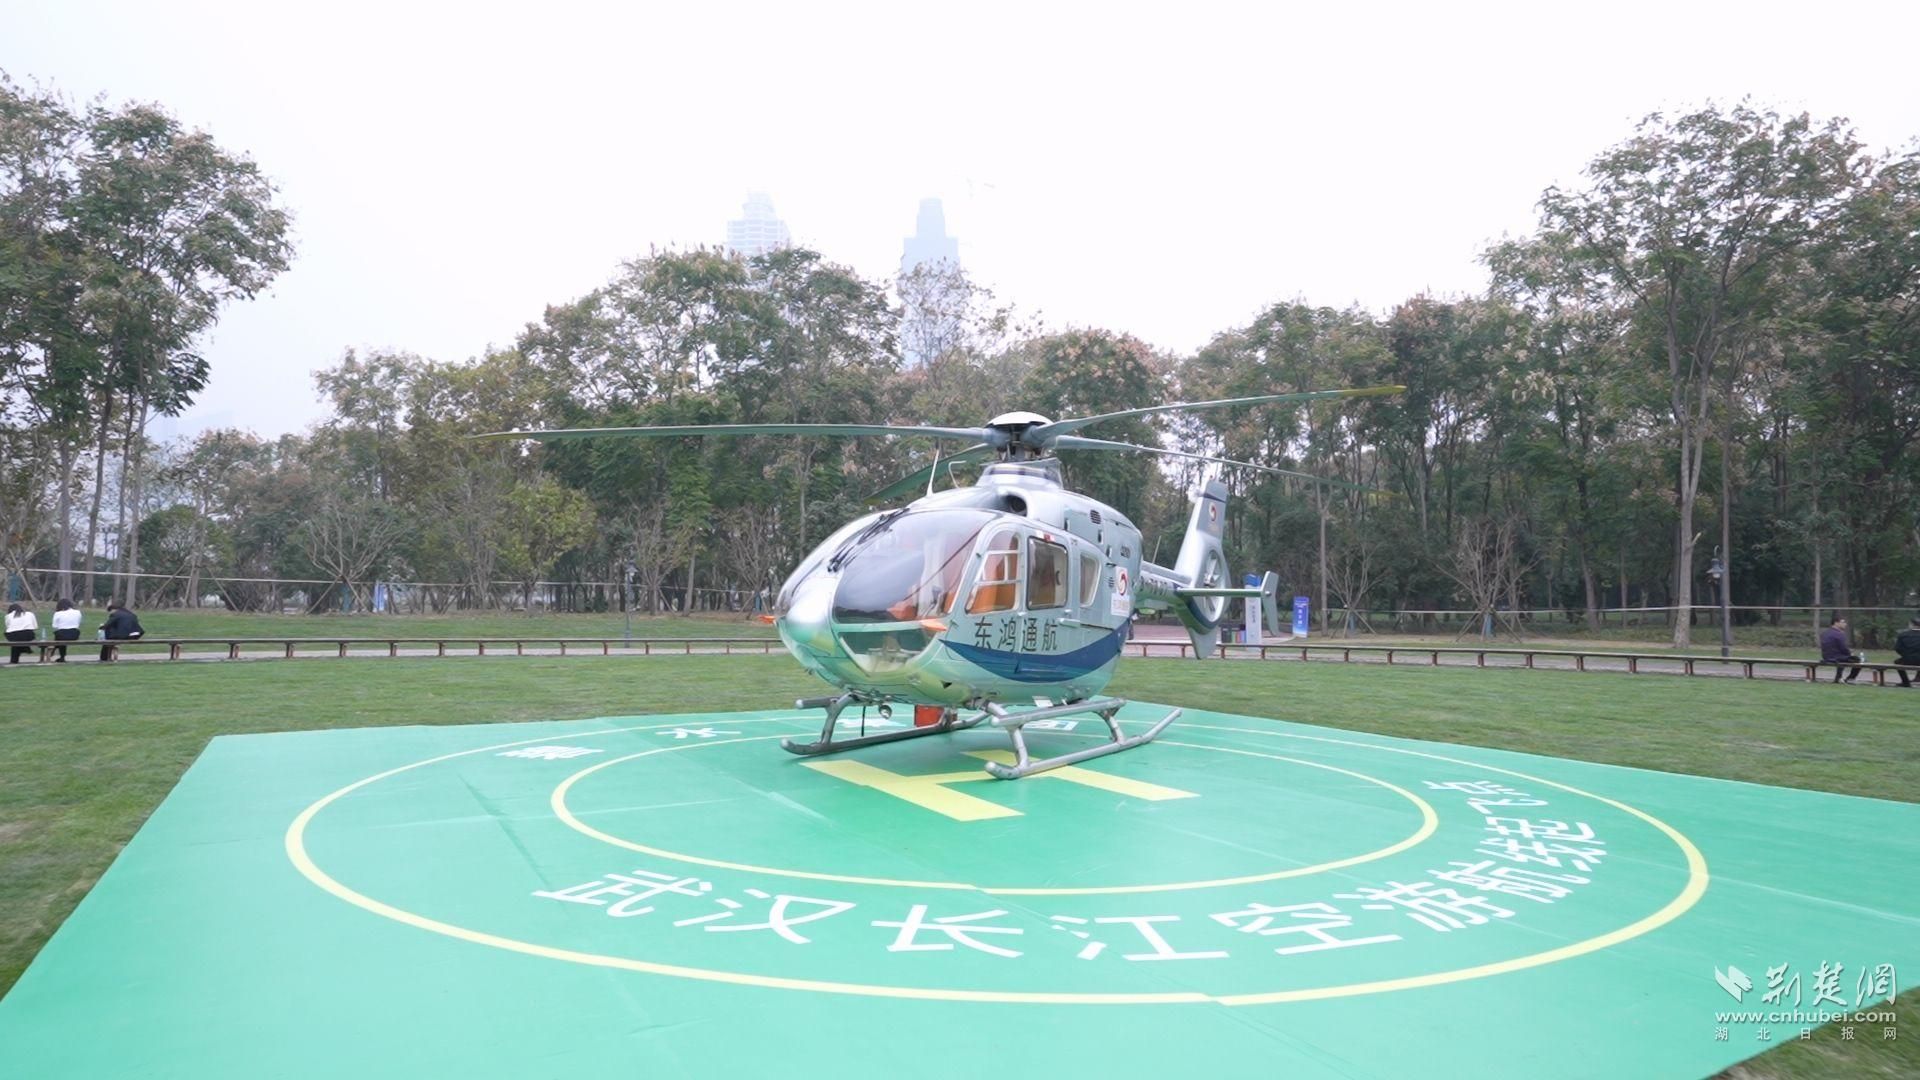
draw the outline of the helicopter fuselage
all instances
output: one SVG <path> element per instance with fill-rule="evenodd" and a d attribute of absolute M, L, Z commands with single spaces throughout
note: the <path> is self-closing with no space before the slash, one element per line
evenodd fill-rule
<path fill-rule="evenodd" d="M 782 589 L 778 626 L 783 642 L 805 668 L 862 700 L 953 707 L 990 702 L 1072 702 L 1093 696 L 1109 682 L 1137 606 L 1143 566 L 1139 528 L 1112 507 L 1061 486 L 1057 460 L 1005 461 L 989 466 L 975 485 L 927 495 L 906 507 L 858 519 L 828 538 L 794 572 Z"/>
<path fill-rule="evenodd" d="M 842 692 L 796 704 L 826 710 L 820 737 L 812 741 L 784 740 L 783 748 L 806 757 L 991 724 L 1011 737 L 1012 761 L 988 761 L 988 773 L 1010 780 L 1145 744 L 1179 715 L 1175 709 L 1143 732 L 1125 733 L 1116 717 L 1125 700 L 1094 697 L 1109 682 L 1136 612 L 1169 609 L 1179 616 L 1196 658 L 1212 656 L 1220 645 L 1220 619 L 1230 598 L 1260 601 L 1267 629 L 1278 628 L 1277 574 L 1235 588 L 1226 567 L 1224 536 L 1228 489 L 1215 475 L 1193 491 L 1191 514 L 1172 569 L 1142 560 L 1140 529 L 1112 507 L 1064 488 L 1054 450 L 1139 452 L 1286 475 L 1288 470 L 1160 447 L 1075 435 L 1089 425 L 1158 413 L 1344 398 L 1399 391 L 1401 386 L 1364 389 L 1313 391 L 1162 405 L 1056 420 L 1031 412 L 1007 412 L 978 427 L 851 423 L 745 423 L 507 431 L 480 437 L 551 441 L 613 437 L 672 438 L 687 436 L 922 436 L 971 444 L 944 459 L 944 465 L 998 455 L 972 487 L 933 493 L 942 459 L 874 493 L 884 499 L 926 488 L 928 495 L 902 508 L 861 518 L 841 528 L 808 556 L 781 588 L 776 621 L 782 641 L 799 662 Z M 1073 715 L 1097 715 L 1107 730 L 1106 742 L 1040 759 L 1030 758 L 1024 727 L 1061 723 Z M 841 738 L 835 731 L 846 708 L 895 702 L 915 705 L 915 728 Z"/>

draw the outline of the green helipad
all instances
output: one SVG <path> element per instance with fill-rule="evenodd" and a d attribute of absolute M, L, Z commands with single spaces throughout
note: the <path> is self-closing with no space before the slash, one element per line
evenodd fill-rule
<path fill-rule="evenodd" d="M 779 751 L 777 739 L 818 728 L 794 711 L 217 738 L 0 1005 L 0 1075 L 25 1077 L 646 1076 L 1702 1076 L 1845 1011 L 1872 1013 L 1920 971 L 1920 807 L 1190 711 L 1152 746 L 1016 782 L 993 781 L 979 767 L 1005 740 L 981 729 L 804 761 Z M 1030 735 L 1038 753 L 1072 748 L 1094 729 L 1064 721 Z M 1137 731 L 1166 709 L 1134 704 L 1121 717 Z M 1869 1019 L 1858 1038 L 1889 1036 Z"/>

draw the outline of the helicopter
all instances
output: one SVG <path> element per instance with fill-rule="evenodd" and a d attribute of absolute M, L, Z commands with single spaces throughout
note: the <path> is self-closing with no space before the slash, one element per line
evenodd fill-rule
<path fill-rule="evenodd" d="M 923 436 L 967 446 L 873 493 L 875 503 L 926 490 L 909 504 L 859 517 L 827 537 L 788 576 L 778 594 L 774 622 L 782 642 L 803 668 L 835 687 L 838 694 L 796 701 L 798 708 L 825 710 L 818 739 L 782 741 L 794 755 L 814 756 L 990 725 L 1010 735 L 1011 761 L 987 761 L 989 775 L 1010 780 L 1145 745 L 1181 715 L 1176 708 L 1139 734 L 1125 735 L 1114 717 L 1127 701 L 1098 695 L 1110 680 L 1136 614 L 1173 612 L 1202 659 L 1214 654 L 1229 599 L 1258 600 L 1267 630 L 1279 633 L 1278 576 L 1268 571 L 1257 589 L 1233 586 L 1222 545 L 1228 491 L 1215 472 L 1192 495 L 1188 526 L 1172 567 L 1144 558 L 1139 528 L 1115 508 L 1065 487 L 1055 450 L 1139 452 L 1329 481 L 1269 466 L 1073 434 L 1101 422 L 1167 412 L 1352 398 L 1401 392 L 1402 386 L 1378 386 L 1170 404 L 1056 420 L 1031 412 L 1008 412 L 974 428 L 881 424 L 722 424 L 506 431 L 478 438 L 553 441 L 589 438 L 719 436 Z M 1106 741 L 1075 751 L 1036 759 L 1024 738 L 1028 725 L 1090 714 L 1105 722 Z M 973 485 L 934 491 L 941 466 L 988 461 Z M 842 715 L 860 705 L 859 735 L 841 737 Z M 912 727 L 893 723 L 894 704 L 913 706 Z M 889 730 L 866 734 L 868 707 Z"/>

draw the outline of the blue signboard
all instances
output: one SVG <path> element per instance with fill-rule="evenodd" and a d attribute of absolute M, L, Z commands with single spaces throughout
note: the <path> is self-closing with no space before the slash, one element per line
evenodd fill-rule
<path fill-rule="evenodd" d="M 1293 613 L 1293 634 L 1297 637 L 1304 637 L 1308 635 L 1310 618 L 1309 597 L 1305 596 L 1296 596 L 1294 600 Z"/>

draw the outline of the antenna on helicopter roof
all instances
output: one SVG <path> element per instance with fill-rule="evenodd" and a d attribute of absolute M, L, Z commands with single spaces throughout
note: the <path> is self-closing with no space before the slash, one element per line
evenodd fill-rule
<path fill-rule="evenodd" d="M 933 465 L 928 474 L 927 495 L 932 496 L 937 480 L 940 461 L 940 449 L 937 440 L 934 447 L 934 456 Z"/>

